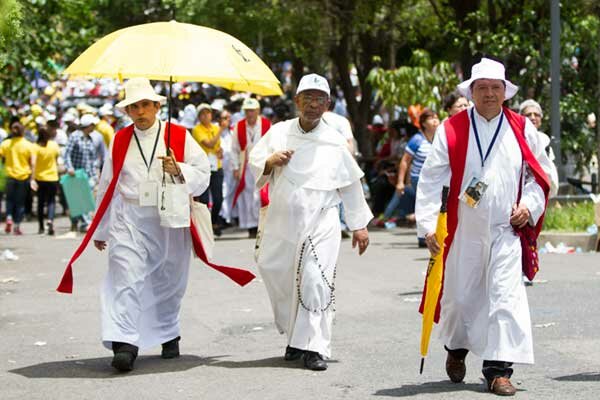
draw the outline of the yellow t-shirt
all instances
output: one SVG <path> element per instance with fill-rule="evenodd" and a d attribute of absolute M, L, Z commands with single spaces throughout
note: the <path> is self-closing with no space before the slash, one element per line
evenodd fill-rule
<path fill-rule="evenodd" d="M 34 151 L 34 145 L 23 137 L 14 137 L 3 141 L 0 145 L 0 157 L 4 158 L 7 176 L 20 181 L 28 179 L 31 174 L 31 168 L 30 163 L 31 157 Z"/>
<path fill-rule="evenodd" d="M 192 131 L 192 135 L 206 153 L 208 157 L 211 164 L 211 169 L 213 170 L 222 168 L 222 161 L 217 155 L 220 149 L 220 136 L 213 147 L 207 147 L 202 144 L 202 141 L 209 141 L 213 140 L 215 136 L 219 136 L 219 127 L 213 124 L 209 127 L 199 124 L 194 127 Z"/>
<path fill-rule="evenodd" d="M 108 148 L 112 139 L 114 135 L 115 134 L 114 129 L 108 122 L 104 120 L 100 120 L 96 126 L 96 131 L 98 131 L 102 136 L 105 144 L 107 148 Z"/>
<path fill-rule="evenodd" d="M 34 174 L 34 179 L 39 181 L 52 182 L 58 181 L 58 175 L 57 158 L 60 152 L 60 148 L 56 142 L 50 139 L 45 146 L 41 146 L 37 143 L 34 145 L 36 157 L 36 162 Z"/>

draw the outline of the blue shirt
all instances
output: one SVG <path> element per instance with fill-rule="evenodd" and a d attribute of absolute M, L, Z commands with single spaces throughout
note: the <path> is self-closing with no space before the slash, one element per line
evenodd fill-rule
<path fill-rule="evenodd" d="M 405 150 L 413 159 L 411 164 L 410 175 L 411 179 L 418 179 L 421 170 L 424 163 L 432 148 L 432 145 L 427 139 L 421 131 L 412 136 L 407 145 Z"/>
<path fill-rule="evenodd" d="M 65 166 L 67 170 L 72 169 L 84 169 L 89 177 L 95 179 L 97 178 L 98 162 L 98 155 L 96 150 L 96 146 L 92 138 L 81 131 L 77 130 L 72 133 L 69 137 L 65 152 Z"/>

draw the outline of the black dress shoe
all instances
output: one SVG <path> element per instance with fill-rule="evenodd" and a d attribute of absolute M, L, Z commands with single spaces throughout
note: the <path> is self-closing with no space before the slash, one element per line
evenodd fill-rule
<path fill-rule="evenodd" d="M 306 368 L 315 371 L 323 371 L 327 369 L 327 364 L 319 353 L 310 351 L 306 351 L 304 355 L 304 364 Z"/>
<path fill-rule="evenodd" d="M 446 371 L 448 376 L 453 383 L 458 383 L 462 382 L 465 376 L 466 372 L 465 358 L 458 356 L 451 354 L 453 353 L 448 352 L 447 356 L 446 365 Z"/>
<path fill-rule="evenodd" d="M 161 357 L 164 359 L 169 359 L 176 358 L 180 356 L 179 346 L 178 344 L 180 340 L 180 336 L 177 337 L 169 341 L 162 344 L 162 348 Z"/>
<path fill-rule="evenodd" d="M 130 371 L 134 369 L 134 363 L 136 358 L 138 354 L 138 347 L 127 343 L 117 342 L 113 342 L 112 345 L 114 356 L 111 365 L 116 369 L 122 372 L 126 372 Z"/>
<path fill-rule="evenodd" d="M 301 358 L 305 351 L 300 349 L 289 346 L 287 346 L 285 351 L 284 360 L 287 361 L 292 361 L 297 360 Z"/>

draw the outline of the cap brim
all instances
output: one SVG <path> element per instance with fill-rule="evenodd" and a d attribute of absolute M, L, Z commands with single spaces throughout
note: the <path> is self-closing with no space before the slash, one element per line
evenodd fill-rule
<path fill-rule="evenodd" d="M 457 89 L 459 93 L 467 98 L 467 99 L 472 100 L 471 85 L 474 81 L 473 79 L 469 79 L 457 85 Z M 518 91 L 518 86 L 507 80 L 504 81 L 506 85 L 505 92 L 505 100 L 511 99 Z M 483 79 L 482 77 L 478 79 Z"/>
<path fill-rule="evenodd" d="M 115 107 L 122 109 L 123 109 L 127 106 L 142 100 L 146 100 L 155 101 L 159 102 L 161 105 L 166 103 L 166 97 L 159 95 L 155 95 L 151 97 L 148 96 L 132 98 L 126 98 L 120 102 L 115 105 Z"/>

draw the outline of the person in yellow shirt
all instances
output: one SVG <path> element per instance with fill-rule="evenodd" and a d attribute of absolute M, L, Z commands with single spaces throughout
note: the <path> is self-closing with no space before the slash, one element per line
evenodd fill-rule
<path fill-rule="evenodd" d="M 14 235 L 22 235 L 20 224 L 24 215 L 25 203 L 28 183 L 31 172 L 31 166 L 34 149 L 33 144 L 24 138 L 24 127 L 16 117 L 11 120 L 10 126 L 11 137 L 3 141 L 0 145 L 0 155 L 4 160 L 7 178 L 5 191 L 7 196 L 6 201 L 6 221 L 5 232 L 10 233 L 14 227 Z"/>
<path fill-rule="evenodd" d="M 44 127 L 38 128 L 38 141 L 34 146 L 33 169 L 34 172 L 31 179 L 31 189 L 37 193 L 38 200 L 37 205 L 37 212 L 39 227 L 39 234 L 44 234 L 44 208 L 47 207 L 47 212 L 48 220 L 47 224 L 48 228 L 47 235 L 54 235 L 53 221 L 55 214 L 56 197 L 58 185 L 58 165 L 57 161 L 60 153 L 59 145 L 53 140 L 51 140 L 49 131 Z"/>
<path fill-rule="evenodd" d="M 212 200 L 211 217 L 215 236 L 220 236 L 222 228 L 221 219 L 219 215 L 223 200 L 223 195 L 222 191 L 223 187 L 222 152 L 220 140 L 220 130 L 218 126 L 212 123 L 212 110 L 210 104 L 202 103 L 197 108 L 199 124 L 194 127 L 192 131 L 192 135 L 206 153 L 210 163 L 211 171 L 210 184 L 206 191 L 200 196 L 193 199 L 208 205 L 211 196 Z"/>

